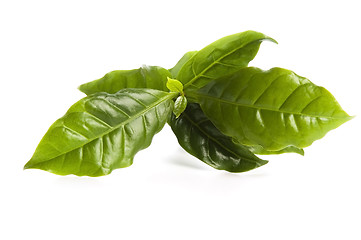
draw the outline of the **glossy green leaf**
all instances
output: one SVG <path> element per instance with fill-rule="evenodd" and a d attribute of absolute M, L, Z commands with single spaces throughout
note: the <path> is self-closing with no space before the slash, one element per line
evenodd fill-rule
<path fill-rule="evenodd" d="M 154 135 L 162 129 L 172 110 L 174 94 L 151 89 L 124 89 L 114 94 L 102 93 L 94 94 L 84 98 L 73 105 L 64 116 L 56 121 L 49 129 L 39 144 L 33 156 L 24 168 L 37 168 L 61 175 L 75 174 L 74 175 L 100 176 L 109 174 L 114 169 L 130 166 L 132 164 L 134 155 L 140 150 L 149 146 Z"/>
<path fill-rule="evenodd" d="M 193 92 L 191 97 L 196 98 L 204 112 L 215 125 L 219 129 L 225 134 L 234 138 L 237 142 L 247 145 L 260 145 L 268 151 L 279 151 L 286 147 L 291 146 L 302 148 L 309 146 L 314 141 L 321 138 L 329 131 L 352 119 L 340 106 L 332 95 L 325 89 L 314 84 L 307 79 L 299 76 L 293 72 L 285 69 L 275 68 L 265 71 L 257 68 L 249 67 L 241 70 L 231 75 L 215 80 L 197 92 Z"/>
<path fill-rule="evenodd" d="M 173 112 L 177 119 L 181 114 L 182 113 L 183 113 L 187 106 L 187 98 L 184 96 L 183 95 L 179 96 L 176 100 L 174 105 L 174 109 Z"/>
<path fill-rule="evenodd" d="M 107 73 L 105 76 L 99 79 L 80 85 L 78 89 L 88 95 L 99 92 L 115 93 L 122 89 L 127 88 L 146 88 L 159 90 L 168 91 L 167 86 L 166 88 L 167 77 L 172 77 L 169 71 L 161 67 L 155 66 L 146 66 L 146 65 L 138 69 L 128 70 L 118 70 Z"/>
<path fill-rule="evenodd" d="M 169 69 L 169 71 L 171 74 L 173 78 L 177 78 L 178 73 L 179 71 L 186 62 L 198 52 L 199 51 L 190 51 L 186 53 L 183 56 L 177 63 L 173 68 Z"/>
<path fill-rule="evenodd" d="M 301 148 L 295 147 L 293 146 L 289 146 L 280 150 L 276 151 L 270 151 L 266 150 L 261 146 L 258 145 L 254 146 L 247 146 L 248 149 L 255 154 L 264 155 L 270 155 L 288 153 L 296 153 L 301 155 L 304 156 L 304 150 Z"/>
<path fill-rule="evenodd" d="M 177 77 L 184 85 L 184 89 L 191 88 L 199 88 L 204 86 L 210 81 L 231 73 L 247 66 L 250 61 L 255 57 L 259 49 L 261 42 L 265 40 L 276 41 L 269 37 L 261 33 L 253 31 L 247 31 L 245 32 L 239 33 L 224 37 L 212 43 L 199 51 L 184 64 L 179 71 Z"/>
<path fill-rule="evenodd" d="M 189 153 L 209 165 L 217 169 L 233 172 L 244 172 L 261 166 L 267 163 L 269 161 L 262 160 L 253 154 L 245 147 L 239 144 L 234 143 L 231 138 L 224 135 L 213 125 L 203 113 L 198 104 L 193 103 L 188 105 L 187 108 L 179 118 L 177 118 L 173 115 L 169 121 L 172 129 L 176 136 L 180 145 Z"/>
<path fill-rule="evenodd" d="M 183 84 L 179 81 L 175 79 L 167 78 L 167 82 L 166 85 L 169 90 L 173 92 L 176 92 L 184 94 L 183 93 Z"/>

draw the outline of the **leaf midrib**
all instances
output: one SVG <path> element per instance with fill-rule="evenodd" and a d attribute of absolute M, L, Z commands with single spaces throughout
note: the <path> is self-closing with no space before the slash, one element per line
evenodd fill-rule
<path fill-rule="evenodd" d="M 198 97 L 200 96 L 204 98 L 208 98 L 213 100 L 232 105 L 240 106 L 241 107 L 252 108 L 260 110 L 263 110 L 277 112 L 285 114 L 299 115 L 304 116 L 318 118 L 337 119 L 336 120 L 342 119 L 346 119 L 351 118 L 347 116 L 343 117 L 338 117 L 328 116 L 318 115 L 308 114 L 297 112 L 285 111 L 278 109 L 274 109 L 262 107 L 258 107 L 253 105 L 243 104 L 235 102 L 233 102 L 229 100 L 223 99 L 208 95 L 194 92 L 192 92 L 191 97 L 192 95 L 195 96 L 198 100 L 199 98 Z"/>

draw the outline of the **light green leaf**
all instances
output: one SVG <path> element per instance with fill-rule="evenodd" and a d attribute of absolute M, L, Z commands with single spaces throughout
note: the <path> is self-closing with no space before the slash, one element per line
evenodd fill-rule
<path fill-rule="evenodd" d="M 192 98 L 196 98 L 204 112 L 215 125 L 220 130 L 225 134 L 232 137 L 238 142 L 245 145 L 261 145 L 266 151 L 278 151 L 290 146 L 301 148 L 311 145 L 313 141 L 321 138 L 329 131 L 351 119 L 327 90 L 314 84 L 310 81 L 286 69 L 276 68 L 266 71 L 257 68 L 249 67 L 241 70 L 233 74 L 216 80 L 196 92 L 189 94 Z"/>
<path fill-rule="evenodd" d="M 261 166 L 267 163 L 269 161 L 262 160 L 253 154 L 244 146 L 234 143 L 231 138 L 221 133 L 203 113 L 198 104 L 193 103 L 188 104 L 187 108 L 178 119 L 173 114 L 169 122 L 169 123 L 178 140 L 179 144 L 189 153 L 214 168 L 231 172 L 244 172 Z"/>
<path fill-rule="evenodd" d="M 175 79 L 167 78 L 167 83 L 166 85 L 169 90 L 173 92 L 183 93 L 183 84 L 179 81 Z"/>
<path fill-rule="evenodd" d="M 99 79 L 80 85 L 78 89 L 88 95 L 99 92 L 115 93 L 122 89 L 127 88 L 146 88 L 160 90 L 164 91 L 168 91 L 167 86 L 166 88 L 167 77 L 172 77 L 169 71 L 161 67 L 155 66 L 148 66 L 144 65 L 144 66 L 138 69 L 128 70 L 118 70 L 107 73 L 105 76 Z"/>
<path fill-rule="evenodd" d="M 107 175 L 115 169 L 132 165 L 134 155 L 139 151 L 149 146 L 154 135 L 162 129 L 172 110 L 174 94 L 151 89 L 124 89 L 114 94 L 102 93 L 94 94 L 84 98 L 73 105 L 64 116 L 56 121 L 49 129 L 39 144 L 30 161 L 25 165 L 24 169 L 33 168 L 45 170 L 60 175 L 74 174 L 80 176 L 98 176 Z"/>
<path fill-rule="evenodd" d="M 190 51 L 184 54 L 184 55 L 177 63 L 173 68 L 169 69 L 170 72 L 172 76 L 172 78 L 176 79 L 179 71 L 184 64 L 199 51 Z"/>
<path fill-rule="evenodd" d="M 280 150 L 276 151 L 271 151 L 265 150 L 262 146 L 256 145 L 258 146 L 247 146 L 248 149 L 255 154 L 264 155 L 280 154 L 287 153 L 296 153 L 301 155 L 304 156 L 304 151 L 302 148 L 298 148 L 293 146 L 289 146 Z"/>
<path fill-rule="evenodd" d="M 212 43 L 199 51 L 186 62 L 178 72 L 177 79 L 183 83 L 185 89 L 190 88 L 199 88 L 204 86 L 210 81 L 231 73 L 247 66 L 250 61 L 255 57 L 259 49 L 261 42 L 265 40 L 269 40 L 276 43 L 275 40 L 261 33 L 253 31 L 248 31 L 239 33 L 224 37 Z"/>
<path fill-rule="evenodd" d="M 187 98 L 184 96 L 182 95 L 178 97 L 175 102 L 174 107 L 173 113 L 175 114 L 175 115 L 177 119 L 181 114 L 182 113 L 183 113 L 187 106 Z"/>

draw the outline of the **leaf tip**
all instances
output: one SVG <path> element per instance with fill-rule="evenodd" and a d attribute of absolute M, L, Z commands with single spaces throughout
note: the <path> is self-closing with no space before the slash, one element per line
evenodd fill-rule
<path fill-rule="evenodd" d="M 304 149 L 300 149 L 300 151 L 299 152 L 295 152 L 302 156 L 306 155 L 305 154 Z"/>
<path fill-rule="evenodd" d="M 34 168 L 33 167 L 33 166 L 30 162 L 32 161 L 30 160 L 24 165 L 23 170 Z"/>
<path fill-rule="evenodd" d="M 257 163 L 257 167 L 260 167 L 265 165 L 270 162 L 268 160 L 260 159 L 255 163 Z"/>
<path fill-rule="evenodd" d="M 347 121 L 351 120 L 357 116 L 355 115 L 353 116 L 349 116 L 347 120 Z"/>
<path fill-rule="evenodd" d="M 84 85 L 86 84 L 83 84 L 79 86 L 78 85 L 77 89 L 82 92 L 86 94 L 87 94 L 86 91 L 86 89 L 84 89 Z"/>
<path fill-rule="evenodd" d="M 267 40 L 272 42 L 276 44 L 278 44 L 278 42 L 274 39 L 270 37 L 267 36 L 266 39 Z"/>
<path fill-rule="evenodd" d="M 355 118 L 356 116 L 355 115 L 351 116 L 347 114 L 346 115 L 343 119 L 342 125 L 343 124 Z"/>

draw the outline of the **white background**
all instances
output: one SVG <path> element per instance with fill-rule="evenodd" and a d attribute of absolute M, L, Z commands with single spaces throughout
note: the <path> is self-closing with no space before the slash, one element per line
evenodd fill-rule
<path fill-rule="evenodd" d="M 361 172 L 360 84 L 361 22 L 359 1 L 344 0 L 340 1 L 209 1 L 74 1 L 26 1 L 6 0 L 0 2 L 0 124 L 1 128 L 0 187 L 0 239 L 45 239 L 243 239 L 308 239 L 361 239 L 361 199 L 360 194 Z M 85 96 L 76 89 L 81 84 L 101 77 L 110 70 L 139 68 L 143 63 L 171 68 L 186 51 L 198 50 L 221 37 L 250 29 L 262 32 L 278 40 L 279 44 L 263 43 L 257 57 L 250 65 L 266 69 L 277 66 L 290 69 L 329 89 L 348 113 L 357 117 L 334 130 L 308 148 L 304 157 L 294 154 L 263 157 L 272 161 L 267 165 L 247 173 L 235 174 L 214 170 L 186 153 L 179 146 L 168 125 L 154 138 L 151 146 L 137 154 L 131 167 L 114 171 L 111 175 L 97 178 L 68 176 L 62 177 L 38 170 L 22 170 L 23 165 L 29 160 L 39 141 L 50 125 L 76 101 Z"/>

